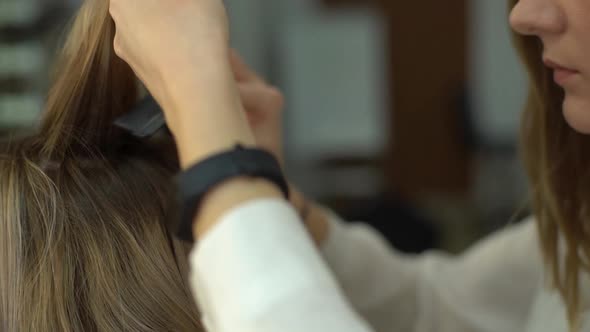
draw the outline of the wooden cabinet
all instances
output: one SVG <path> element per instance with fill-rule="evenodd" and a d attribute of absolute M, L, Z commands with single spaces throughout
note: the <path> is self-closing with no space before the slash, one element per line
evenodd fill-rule
<path fill-rule="evenodd" d="M 467 71 L 467 0 L 425 2 L 401 0 L 323 0 L 327 7 L 348 6 L 373 6 L 387 17 L 389 32 L 388 40 L 390 65 L 390 102 L 392 115 L 390 151 L 386 157 L 386 170 L 389 187 L 408 198 L 431 193 L 465 194 L 469 188 L 471 161 L 462 106 L 462 98 L 466 83 Z"/>

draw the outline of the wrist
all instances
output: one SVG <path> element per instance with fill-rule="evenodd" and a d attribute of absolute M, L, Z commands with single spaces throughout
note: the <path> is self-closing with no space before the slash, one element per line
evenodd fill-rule
<path fill-rule="evenodd" d="M 211 55 L 195 56 L 190 59 L 180 60 L 167 66 L 160 76 L 161 89 L 160 94 L 162 105 L 166 112 L 167 120 L 172 120 L 174 125 L 180 124 L 189 117 L 193 117 L 196 108 L 204 109 L 221 101 L 226 104 L 239 99 L 237 88 L 228 61 L 220 59 L 221 55 L 215 56 L 213 51 Z M 183 111 L 188 104 L 193 108 L 193 112 Z"/>
<path fill-rule="evenodd" d="M 213 44 L 218 46 L 202 47 L 195 50 L 188 49 L 172 51 L 166 56 L 159 57 L 160 61 L 157 65 L 159 82 L 161 87 L 161 93 L 167 102 L 174 103 L 175 99 L 182 95 L 187 93 L 191 96 L 200 95 L 204 95 L 220 86 L 226 87 L 230 81 L 234 81 L 229 60 L 230 50 L 228 46 L 217 45 L 218 43 Z"/>
<path fill-rule="evenodd" d="M 188 65 L 183 73 L 173 77 L 169 74 L 162 82 L 166 89 L 161 99 L 162 106 L 165 110 L 168 126 L 175 137 L 182 167 L 185 168 L 213 154 L 232 148 L 239 143 L 245 146 L 255 146 L 254 136 L 248 124 L 229 63 L 212 58 L 210 62 L 201 62 L 203 69 L 195 70 Z"/>
<path fill-rule="evenodd" d="M 280 198 L 282 195 L 279 189 L 275 184 L 263 179 L 242 178 L 238 178 L 232 179 L 220 185 L 208 194 L 206 198 L 203 202 L 203 208 L 195 218 L 193 225 L 193 231 L 196 239 L 200 239 L 208 233 L 215 225 L 219 223 L 223 214 L 233 208 L 239 205 L 255 199 L 266 198 Z"/>
<path fill-rule="evenodd" d="M 238 121 L 231 119 L 220 119 L 212 121 L 216 126 L 215 128 L 211 123 L 203 125 L 202 120 L 197 119 L 195 120 L 182 120 L 183 123 L 178 126 L 173 131 L 175 138 L 181 168 L 186 169 L 212 156 L 235 148 L 237 144 L 247 147 L 255 147 L 254 137 L 248 132 L 248 128 L 243 128 Z"/>

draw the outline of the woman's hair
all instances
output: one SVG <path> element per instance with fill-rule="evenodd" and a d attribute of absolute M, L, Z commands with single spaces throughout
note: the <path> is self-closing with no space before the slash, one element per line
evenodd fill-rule
<path fill-rule="evenodd" d="M 108 12 L 108 0 L 87 1 L 77 15 L 58 61 L 54 80 L 39 127 L 32 134 L 3 141 L 0 145 L 0 290 L 0 330 L 25 332 L 46 331 L 192 331 L 202 331 L 198 312 L 189 288 L 187 262 L 189 247 L 172 238 L 165 224 L 171 209 L 169 199 L 173 196 L 172 177 L 179 167 L 171 139 L 141 143 L 112 126 L 113 120 L 133 106 L 138 98 L 136 79 L 130 68 L 115 55 L 112 46 L 115 30 Z"/>
<path fill-rule="evenodd" d="M 567 123 L 563 115 L 562 108 L 564 93 L 552 80 L 552 73 L 542 62 L 543 44 L 539 38 L 531 36 L 515 36 L 516 43 L 530 75 L 530 89 L 527 103 L 522 122 L 521 137 L 524 161 L 531 184 L 532 203 L 538 226 L 542 251 L 552 284 L 561 294 L 567 307 L 567 311 L 572 330 L 576 329 L 578 314 L 580 308 L 579 277 L 581 273 L 589 271 L 590 245 L 590 211 L 587 206 L 590 201 L 590 138 L 575 131 Z M 509 8 L 513 8 L 519 0 L 509 0 Z"/>

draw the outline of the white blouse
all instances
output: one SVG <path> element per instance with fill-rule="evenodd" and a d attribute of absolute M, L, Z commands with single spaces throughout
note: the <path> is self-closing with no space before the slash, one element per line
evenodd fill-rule
<path fill-rule="evenodd" d="M 532 219 L 509 227 L 481 242 L 459 257 L 453 257 L 437 252 L 414 256 L 402 254 L 392 249 L 376 231 L 364 224 L 348 224 L 332 215 L 329 237 L 320 250 L 316 249 L 295 211 L 287 202 L 277 199 L 266 199 L 246 203 L 227 213 L 220 222 L 191 252 L 191 285 L 203 315 L 203 321 L 209 332 L 436 332 L 568 332 L 564 307 L 557 293 L 545 287 L 535 225 Z M 588 279 L 584 278 L 581 291 L 590 292 Z"/>

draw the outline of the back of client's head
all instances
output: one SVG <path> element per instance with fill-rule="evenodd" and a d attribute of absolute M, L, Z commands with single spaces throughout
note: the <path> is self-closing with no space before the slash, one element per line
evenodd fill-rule
<path fill-rule="evenodd" d="M 8 331 L 200 331 L 199 316 L 188 287 L 186 262 L 188 248 L 171 237 L 165 225 L 169 210 L 169 199 L 173 193 L 171 177 L 178 168 L 172 142 L 137 142 L 112 126 L 113 119 L 128 110 L 137 100 L 135 77 L 130 68 L 115 56 L 112 47 L 114 25 L 108 14 L 108 1 L 94 0 L 84 4 L 73 25 L 57 67 L 56 74 L 40 126 L 34 134 L 2 143 L 0 151 L 0 296 L 0 330 Z"/>

